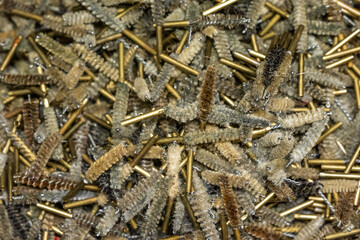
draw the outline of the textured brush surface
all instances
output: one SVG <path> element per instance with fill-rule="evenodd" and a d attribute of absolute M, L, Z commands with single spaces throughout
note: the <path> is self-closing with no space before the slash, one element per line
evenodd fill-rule
<path fill-rule="evenodd" d="M 209 213 L 208 209 L 211 209 L 211 207 L 208 194 L 205 187 L 201 181 L 201 180 L 195 173 L 193 176 L 193 182 L 196 187 L 195 191 L 193 195 L 189 196 L 189 200 L 195 215 L 197 218 L 197 222 L 199 223 L 200 227 L 204 233 L 205 237 L 211 239 L 219 239 L 219 236 L 214 223 L 213 218 L 209 217 Z"/>
<path fill-rule="evenodd" d="M 17 74 L 5 74 L 0 78 L 2 83 L 12 85 L 19 85 L 28 86 L 39 85 L 45 83 L 51 84 L 54 82 L 52 81 L 47 81 L 47 79 L 46 75 L 42 75 L 32 74 L 33 75 L 27 74 L 21 74 L 23 75 Z"/>
<path fill-rule="evenodd" d="M 208 66 L 204 74 L 201 92 L 200 91 L 199 108 L 199 118 L 202 123 L 206 123 L 210 114 L 213 102 L 214 102 L 214 96 L 216 77 L 216 71 L 214 67 L 212 66 Z"/>
<path fill-rule="evenodd" d="M 91 181 L 95 181 L 100 175 L 111 167 L 123 157 L 127 152 L 127 151 L 123 144 L 120 144 L 114 147 L 108 152 L 101 157 L 93 164 L 91 166 L 87 171 L 86 173 L 86 177 Z"/>
<path fill-rule="evenodd" d="M 237 202 L 235 198 L 235 196 L 232 187 L 231 187 L 229 178 L 226 174 L 222 174 L 219 178 L 220 187 L 222 196 L 224 203 L 225 208 L 228 218 L 230 222 L 230 226 L 234 228 L 238 228 L 241 225 Z"/>

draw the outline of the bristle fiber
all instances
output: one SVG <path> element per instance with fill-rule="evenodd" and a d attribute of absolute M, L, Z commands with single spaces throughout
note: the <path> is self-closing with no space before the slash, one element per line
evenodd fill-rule
<path fill-rule="evenodd" d="M 229 181 L 229 177 L 225 174 L 223 174 L 219 177 L 220 187 L 227 215 L 229 219 L 231 227 L 235 228 L 239 227 L 241 223 L 240 218 L 240 216 L 238 211 L 238 207 L 232 187 L 231 188 Z"/>

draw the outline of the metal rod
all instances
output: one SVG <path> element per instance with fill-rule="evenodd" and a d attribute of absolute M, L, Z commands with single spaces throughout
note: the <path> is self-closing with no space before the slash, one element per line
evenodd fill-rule
<path fill-rule="evenodd" d="M 190 150 L 188 154 L 188 158 L 186 172 L 187 177 L 186 182 L 186 191 L 187 193 L 191 193 L 192 191 L 191 187 L 192 185 L 192 181 L 193 165 L 193 160 L 194 154 L 192 150 Z"/>
<path fill-rule="evenodd" d="M 204 16 L 217 12 L 226 7 L 237 2 L 239 0 L 227 0 L 229 1 L 222 2 L 209 9 L 208 9 L 201 14 Z"/>
<path fill-rule="evenodd" d="M 340 42 L 333 47 L 327 52 L 326 51 L 325 55 L 329 55 L 333 53 L 339 49 L 341 47 L 351 40 L 353 38 L 356 36 L 360 33 L 360 29 L 357 29 L 350 34 L 350 35 Z"/>
<path fill-rule="evenodd" d="M 301 204 L 287 210 L 280 213 L 281 216 L 286 216 L 290 214 L 301 210 L 309 206 L 311 206 L 314 202 L 314 200 L 309 200 Z"/>

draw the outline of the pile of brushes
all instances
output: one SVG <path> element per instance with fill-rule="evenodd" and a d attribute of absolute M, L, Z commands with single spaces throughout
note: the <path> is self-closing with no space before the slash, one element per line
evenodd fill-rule
<path fill-rule="evenodd" d="M 360 3 L 347 0 L 135 0 L 1 0 L 0 8 L 0 239 L 69 239 L 74 240 L 109 239 L 205 239 L 209 240 L 246 239 L 287 239 L 304 240 L 357 239 L 360 235 L 360 110 L 360 38 Z"/>

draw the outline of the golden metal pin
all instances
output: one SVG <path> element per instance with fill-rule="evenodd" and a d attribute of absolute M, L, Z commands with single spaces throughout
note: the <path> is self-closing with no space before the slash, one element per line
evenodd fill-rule
<path fill-rule="evenodd" d="M 162 225 L 161 230 L 162 233 L 166 233 L 168 230 L 169 223 L 171 215 L 172 210 L 174 205 L 174 200 L 170 198 L 168 198 L 167 205 L 165 212 L 165 215 L 164 220 Z"/>
<path fill-rule="evenodd" d="M 224 63 L 223 64 L 230 67 L 235 68 L 235 69 L 248 74 L 254 76 L 256 75 L 256 72 L 253 70 L 245 66 L 238 64 L 226 59 L 222 58 L 220 58 L 220 63 Z"/>
<path fill-rule="evenodd" d="M 192 181 L 193 167 L 193 163 L 194 153 L 191 149 L 188 153 L 188 156 L 186 172 L 187 179 L 186 180 L 186 191 L 187 193 L 191 193 L 192 191 L 191 187 L 192 185 Z"/>
<path fill-rule="evenodd" d="M 134 123 L 139 122 L 148 118 L 160 115 L 163 113 L 164 113 L 165 109 L 161 108 L 161 109 L 154 110 L 148 113 L 142 114 L 138 116 L 127 119 L 122 121 L 121 124 L 123 126 L 125 126 Z"/>
<path fill-rule="evenodd" d="M 264 41 L 272 38 L 276 36 L 275 32 L 272 31 L 268 33 L 261 37 L 262 40 Z"/>
<path fill-rule="evenodd" d="M 301 210 L 312 205 L 314 202 L 314 200 L 309 200 L 305 202 L 294 207 L 280 213 L 281 216 L 286 216 L 290 214 Z"/>
<path fill-rule="evenodd" d="M 281 17 L 280 14 L 276 13 L 271 19 L 267 25 L 265 27 L 259 34 L 262 38 L 266 33 L 268 33 L 271 28 L 279 21 Z"/>
<path fill-rule="evenodd" d="M 222 2 L 207 10 L 202 13 L 203 16 L 205 16 L 219 11 L 228 6 L 237 2 L 239 1 L 237 0 L 228 0 L 224 2 Z"/>
<path fill-rule="evenodd" d="M 289 18 L 290 14 L 285 11 L 277 7 L 271 3 L 267 1 L 265 2 L 265 6 L 269 8 L 272 11 L 280 15 L 285 18 Z"/>
<path fill-rule="evenodd" d="M 344 238 L 354 236 L 358 234 L 360 234 L 360 228 L 356 229 L 354 229 L 348 232 L 341 232 L 327 235 L 323 238 L 326 240 L 330 240 Z"/>
<path fill-rule="evenodd" d="M 235 53 L 234 51 L 234 57 L 235 57 L 239 59 L 256 67 L 258 67 L 260 64 L 257 60 L 247 56 L 241 53 L 236 51 Z"/>
<path fill-rule="evenodd" d="M 119 61 L 119 82 L 123 82 L 125 81 L 125 77 L 124 60 L 124 45 L 123 43 L 119 43 L 118 47 Z"/>
<path fill-rule="evenodd" d="M 262 60 L 264 60 L 266 57 L 267 56 L 255 50 L 252 50 L 250 49 L 248 50 L 250 55 L 254 57 L 256 57 Z"/>
<path fill-rule="evenodd" d="M 303 96 L 303 89 L 304 73 L 304 55 L 303 53 L 299 53 L 299 90 L 298 94 L 300 98 L 301 97 Z"/>
<path fill-rule="evenodd" d="M 339 58 L 347 55 L 354 54 L 360 52 L 360 47 L 354 47 L 356 48 L 347 49 L 349 50 L 342 51 L 335 53 L 323 56 L 323 60 L 326 61 L 336 58 Z"/>
<path fill-rule="evenodd" d="M 45 211 L 49 212 L 55 215 L 57 215 L 61 217 L 70 218 L 72 218 L 72 214 L 61 209 L 56 208 L 54 207 L 48 206 L 44 204 L 40 203 L 37 203 L 36 206 L 41 209 Z"/>
<path fill-rule="evenodd" d="M 352 15 L 358 17 L 356 18 L 360 17 L 360 11 L 358 9 L 354 8 L 343 2 L 339 0 L 335 0 L 336 3 L 342 8 L 350 12 Z"/>
<path fill-rule="evenodd" d="M 94 197 L 90 198 L 82 200 L 66 203 L 63 205 L 64 209 L 76 208 L 77 207 L 88 205 L 95 203 L 98 201 L 98 197 Z"/>
<path fill-rule="evenodd" d="M 158 138 L 158 135 L 154 135 L 146 144 L 134 158 L 130 163 L 131 168 L 132 167 L 135 167 L 145 155 L 156 142 Z"/>
<path fill-rule="evenodd" d="M 332 63 L 325 66 L 326 69 L 330 69 L 336 67 L 337 67 L 344 64 L 349 62 L 350 61 L 354 59 L 354 56 L 352 55 L 345 57 L 337 61 Z"/>
<path fill-rule="evenodd" d="M 319 144 L 321 142 L 332 133 L 336 130 L 342 126 L 342 122 L 339 122 L 333 125 L 333 126 L 320 136 L 315 145 Z"/>
<path fill-rule="evenodd" d="M 110 130 L 111 130 L 112 127 L 105 121 L 99 118 L 92 114 L 85 112 L 84 115 L 85 117 L 94 122 Z"/>
<path fill-rule="evenodd" d="M 359 206 L 360 196 L 360 179 L 358 182 L 357 189 L 354 200 L 354 206 Z"/>
<path fill-rule="evenodd" d="M 330 173 L 320 172 L 319 175 L 320 178 L 329 178 L 334 179 L 338 178 L 349 179 L 355 179 L 360 180 L 360 174 L 354 174 L 338 173 Z"/>
<path fill-rule="evenodd" d="M 262 201 L 255 205 L 255 210 L 259 209 L 271 200 L 275 195 L 275 194 L 276 193 L 272 192 L 268 194 Z M 242 216 L 241 219 L 243 221 L 249 216 L 246 214 Z"/>
<path fill-rule="evenodd" d="M 337 165 L 323 164 L 325 165 L 321 165 L 321 169 L 324 170 L 343 171 L 346 169 L 346 165 Z M 360 172 L 360 167 L 358 166 L 353 166 L 351 171 L 354 172 Z"/>
<path fill-rule="evenodd" d="M 345 173 L 350 173 L 352 168 L 355 163 L 355 162 L 358 157 L 360 153 L 360 145 L 359 145 L 356 150 L 347 166 L 344 172 Z"/>
<path fill-rule="evenodd" d="M 308 162 L 311 165 L 322 165 L 326 164 L 333 165 L 343 165 L 345 164 L 345 160 L 339 159 L 309 159 Z"/>
<path fill-rule="evenodd" d="M 111 41 L 115 40 L 123 36 L 123 34 L 121 33 L 118 33 L 111 35 L 107 37 L 96 40 L 96 45 L 100 45 L 105 43 Z"/>
<path fill-rule="evenodd" d="M 193 225 L 194 229 L 195 230 L 201 229 L 197 221 L 193 211 L 186 195 L 187 194 L 181 194 L 180 197 L 184 205 L 186 211 Z"/>
<path fill-rule="evenodd" d="M 185 31 L 175 51 L 176 54 L 180 54 L 181 53 L 184 46 L 188 38 L 190 32 L 188 31 L 190 30 L 185 30 Z"/>
<path fill-rule="evenodd" d="M 178 68 L 179 69 L 192 75 L 197 76 L 198 76 L 199 73 L 197 71 L 175 59 L 162 53 L 161 55 L 160 53 L 160 58 L 166 62 L 171 64 Z"/>
<path fill-rule="evenodd" d="M 146 51 L 151 54 L 154 55 L 156 55 L 157 52 L 146 43 L 136 36 L 131 32 L 129 30 L 125 29 L 123 32 L 123 34 L 131 40 L 136 43 Z"/>
<path fill-rule="evenodd" d="M 333 47 L 327 52 L 326 51 L 325 55 L 329 55 L 333 53 L 343 46 L 344 45 L 349 42 L 349 41 L 360 33 L 360 29 L 357 29 L 350 34 L 350 35 L 340 42 Z"/>

